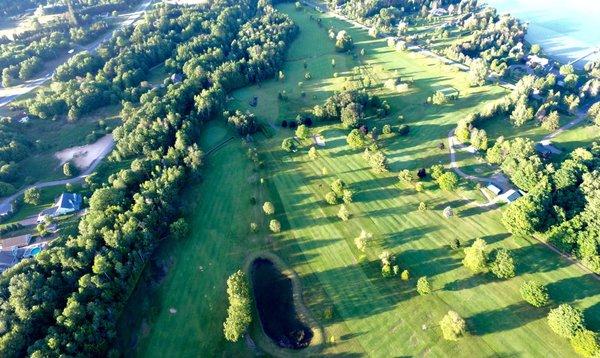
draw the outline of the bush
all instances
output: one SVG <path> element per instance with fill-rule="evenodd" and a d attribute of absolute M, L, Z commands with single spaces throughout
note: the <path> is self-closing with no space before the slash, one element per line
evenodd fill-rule
<path fill-rule="evenodd" d="M 444 339 L 449 340 L 456 340 L 466 332 L 466 324 L 465 320 L 460 317 L 455 311 L 449 311 L 443 318 L 440 322 L 440 327 L 442 331 Z"/>
<path fill-rule="evenodd" d="M 520 292 L 523 299 L 530 304 L 535 307 L 541 307 L 547 304 L 549 300 L 549 296 L 547 290 L 545 286 L 535 281 L 528 281 L 523 283 L 520 289 Z"/>
<path fill-rule="evenodd" d="M 390 125 L 389 124 L 385 124 L 382 129 L 382 133 L 388 135 L 392 133 L 392 129 Z"/>
<path fill-rule="evenodd" d="M 584 320 L 581 311 L 567 304 L 562 304 L 554 309 L 550 310 L 547 318 L 548 324 L 553 331 L 558 335 L 564 338 L 573 338 L 577 332 L 584 329 Z"/>

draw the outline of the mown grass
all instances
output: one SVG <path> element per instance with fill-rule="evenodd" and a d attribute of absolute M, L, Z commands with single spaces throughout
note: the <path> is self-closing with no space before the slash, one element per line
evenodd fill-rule
<path fill-rule="evenodd" d="M 221 325 L 226 312 L 225 279 L 241 265 L 246 254 L 267 248 L 278 254 L 300 276 L 306 305 L 324 326 L 329 344 L 323 354 L 383 356 L 433 355 L 438 356 L 575 356 L 567 341 L 553 334 L 544 320 L 548 308 L 534 309 L 523 302 L 518 291 L 524 280 L 534 279 L 548 285 L 553 305 L 567 301 L 584 310 L 589 328 L 600 329 L 600 285 L 590 275 L 535 242 L 510 236 L 500 222 L 500 211 L 478 208 L 476 201 L 483 200 L 471 183 L 464 183 L 453 193 L 443 192 L 427 180 L 425 192 L 417 193 L 412 187 L 398 184 L 395 173 L 404 168 L 415 169 L 449 161 L 447 150 L 437 148 L 458 120 L 487 101 L 505 94 L 498 87 L 468 88 L 464 73 L 450 71 L 448 67 L 417 54 L 395 52 L 385 46 L 384 40 L 372 40 L 364 31 L 348 27 L 344 22 L 310 11 L 310 15 L 324 18 L 321 29 L 304 11 L 295 11 L 292 4 L 279 6 L 300 25 L 301 35 L 291 46 L 283 70 L 287 78 L 282 82 L 275 80 L 235 92 L 230 107 L 253 110 L 261 120 L 275 128 L 272 140 L 256 135 L 266 167 L 259 175 L 265 178 L 268 191 L 248 179 L 254 176 L 239 144 L 228 145 L 208 158 L 203 180 L 184 195 L 190 214 L 192 233 L 186 241 L 162 244 L 154 261 L 169 266 L 163 279 L 153 279 L 149 268 L 124 312 L 119 336 L 126 353 L 142 356 L 190 356 L 241 355 L 249 352 L 243 343 L 230 344 L 223 341 Z M 393 136 L 382 143 L 392 172 L 374 175 L 359 151 L 349 149 L 345 142 L 346 130 L 335 124 L 320 125 L 312 130 L 322 132 L 327 142 L 316 161 L 307 159 L 308 142 L 295 154 L 282 153 L 279 143 L 293 132 L 277 126 L 282 119 L 293 119 L 341 88 L 356 65 L 379 82 L 399 71 L 402 76 L 411 76 L 414 81 L 408 94 L 391 93 L 380 88 L 373 90 L 387 99 L 392 108 L 391 116 L 368 123 L 379 128 L 385 123 L 396 123 L 400 113 L 412 128 L 408 137 Z M 481 236 L 492 247 L 510 248 L 516 259 L 518 276 L 502 282 L 487 275 L 474 276 L 461 265 L 462 250 L 450 250 L 449 241 L 458 237 L 465 246 Z M 250 206 L 249 196 L 272 200 L 284 231 L 272 239 L 263 231 L 257 236 L 248 234 L 248 222 L 265 220 L 258 207 Z M 322 200 L 331 182 L 339 177 L 357 192 L 350 208 L 352 218 L 346 223 L 335 217 L 339 206 L 330 206 Z M 443 341 L 437 322 L 452 308 L 467 320 L 470 334 L 456 342 Z M 366 48 L 365 59 L 336 54 L 326 34 L 327 27 L 349 30 L 358 48 Z M 401 268 L 410 270 L 411 280 L 382 279 L 377 257 L 383 249 L 394 253 Z M 462 91 L 460 100 L 436 108 L 423 103 L 436 89 L 452 86 Z M 363 228 L 375 236 L 367 251 L 367 263 L 359 263 L 360 253 L 352 242 Z M 429 276 L 435 293 L 421 298 L 413 290 L 417 277 Z M 214 130 L 215 122 L 205 130 L 201 143 L 206 150 L 223 137 L 222 130 Z M 457 215 L 447 220 L 441 213 L 445 206 L 453 207 Z M 285 89 L 289 100 L 279 101 L 276 94 Z M 259 98 L 257 108 L 247 106 L 253 95 Z M 416 210 L 420 202 L 426 202 L 430 210 L 423 212 Z M 311 71 L 311 81 L 303 79 L 306 71 Z M 331 319 L 324 313 L 330 308 L 334 310 Z M 336 58 L 336 68 L 331 67 L 331 58 Z"/>

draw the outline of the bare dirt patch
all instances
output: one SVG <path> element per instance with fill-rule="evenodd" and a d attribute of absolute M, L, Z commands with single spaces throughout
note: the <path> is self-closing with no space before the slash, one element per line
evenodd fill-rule
<path fill-rule="evenodd" d="M 55 153 L 55 157 L 60 161 L 61 165 L 70 161 L 80 170 L 84 170 L 91 166 L 94 161 L 104 155 L 112 146 L 114 142 L 112 134 L 108 134 L 92 144 L 68 148 Z"/>

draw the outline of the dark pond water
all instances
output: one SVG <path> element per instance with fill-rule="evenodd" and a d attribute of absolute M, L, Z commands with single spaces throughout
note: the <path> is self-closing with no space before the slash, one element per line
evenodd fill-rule
<path fill-rule="evenodd" d="M 280 272 L 274 264 L 270 260 L 264 259 L 256 259 L 252 265 L 252 277 L 254 296 L 263 328 L 266 334 L 279 346 L 283 348 L 298 349 L 304 348 L 308 346 L 313 336 L 312 330 L 301 321 L 296 313 L 293 301 L 293 288 L 291 280 Z"/>

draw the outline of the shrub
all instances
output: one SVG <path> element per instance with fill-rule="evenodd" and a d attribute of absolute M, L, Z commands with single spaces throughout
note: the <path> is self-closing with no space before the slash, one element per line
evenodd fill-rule
<path fill-rule="evenodd" d="M 457 238 L 455 238 L 450 241 L 450 245 L 451 249 L 455 250 L 459 248 L 460 248 L 461 244 L 460 240 Z"/>
<path fill-rule="evenodd" d="M 255 233 L 258 232 L 258 224 L 254 222 L 251 222 L 250 224 L 250 228 L 251 232 Z"/>
<path fill-rule="evenodd" d="M 431 165 L 430 172 L 432 179 L 436 180 L 443 175 L 445 171 L 443 166 L 439 164 L 436 164 L 432 166 Z"/>
<path fill-rule="evenodd" d="M 287 138 L 282 141 L 282 143 L 281 148 L 286 151 L 288 152 L 292 152 L 295 148 L 296 147 L 294 142 L 293 138 Z"/>
<path fill-rule="evenodd" d="M 331 190 L 338 196 L 342 196 L 343 194 L 343 189 L 345 188 L 345 184 L 341 179 L 337 179 L 333 181 L 330 186 Z"/>
<path fill-rule="evenodd" d="M 382 129 L 382 133 L 387 135 L 392 133 L 392 129 L 390 125 L 389 124 L 385 124 Z"/>
<path fill-rule="evenodd" d="M 456 340 L 466 332 L 466 324 L 465 320 L 460 317 L 455 311 L 448 311 L 448 313 L 444 316 L 440 322 L 440 327 L 441 327 L 444 339 L 449 340 Z"/>
<path fill-rule="evenodd" d="M 412 173 L 407 169 L 403 169 L 398 175 L 399 182 L 400 181 L 404 183 L 411 183 L 413 180 L 414 179 Z"/>
<path fill-rule="evenodd" d="M 541 307 L 547 304 L 549 300 L 549 296 L 547 290 L 545 286 L 535 281 L 527 281 L 521 285 L 520 292 L 523 299 L 530 304 L 535 307 Z"/>
<path fill-rule="evenodd" d="M 562 304 L 554 309 L 550 310 L 547 318 L 549 327 L 558 335 L 565 338 L 573 338 L 577 332 L 584 329 L 584 320 L 581 311 L 567 304 Z"/>
<path fill-rule="evenodd" d="M 420 211 L 425 211 L 427 210 L 427 206 L 425 202 L 420 202 L 418 209 Z"/>

